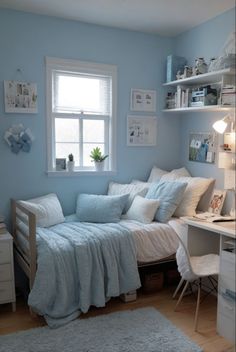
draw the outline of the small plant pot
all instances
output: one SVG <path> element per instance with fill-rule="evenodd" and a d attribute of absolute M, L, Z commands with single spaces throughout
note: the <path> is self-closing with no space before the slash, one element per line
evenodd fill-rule
<path fill-rule="evenodd" d="M 68 172 L 73 172 L 74 170 L 75 162 L 73 161 L 68 161 L 67 164 L 67 168 Z"/>
<path fill-rule="evenodd" d="M 96 171 L 100 172 L 104 171 L 104 167 L 105 165 L 104 161 L 100 162 L 94 162 L 95 168 Z"/>

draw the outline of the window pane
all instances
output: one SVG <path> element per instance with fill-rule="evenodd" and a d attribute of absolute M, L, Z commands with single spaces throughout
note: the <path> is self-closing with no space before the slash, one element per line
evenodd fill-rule
<path fill-rule="evenodd" d="M 56 158 L 66 158 L 68 162 L 68 156 L 71 152 L 74 156 L 75 164 L 77 166 L 79 166 L 79 144 L 77 143 L 56 143 Z"/>
<path fill-rule="evenodd" d="M 103 120 L 83 120 L 83 141 L 86 142 L 100 142 L 104 143 L 104 126 L 105 124 Z"/>
<path fill-rule="evenodd" d="M 82 112 L 97 114 L 108 114 L 109 109 L 110 105 L 110 81 L 108 78 L 100 77 L 91 77 L 84 75 L 80 74 L 76 75 L 71 73 L 72 74 L 67 74 L 57 73 L 54 78 L 55 88 L 54 111 L 59 112 Z"/>
<path fill-rule="evenodd" d="M 79 140 L 79 120 L 75 119 L 66 119 L 56 118 L 55 121 L 55 138 L 56 142 L 78 142 Z"/>
<path fill-rule="evenodd" d="M 90 154 L 93 148 L 98 147 L 100 147 L 101 150 L 104 155 L 104 144 L 100 144 L 96 143 L 97 144 L 88 143 L 90 144 L 85 143 L 84 145 L 83 143 L 83 157 L 84 165 L 82 166 L 89 167 L 93 167 L 95 163 L 91 162 Z"/>

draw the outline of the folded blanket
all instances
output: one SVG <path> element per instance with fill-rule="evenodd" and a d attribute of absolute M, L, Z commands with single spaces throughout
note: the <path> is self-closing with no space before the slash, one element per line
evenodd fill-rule
<path fill-rule="evenodd" d="M 38 266 L 34 284 L 29 296 L 28 303 L 37 313 L 44 316 L 50 327 L 58 327 L 76 318 L 80 311 L 86 313 L 90 306 L 103 307 L 108 299 L 141 287 L 137 265 L 135 245 L 131 232 L 122 225 L 113 223 L 105 224 L 98 224 L 71 222 L 61 224 L 48 228 L 37 228 L 37 247 L 38 255 L 37 262 Z"/>

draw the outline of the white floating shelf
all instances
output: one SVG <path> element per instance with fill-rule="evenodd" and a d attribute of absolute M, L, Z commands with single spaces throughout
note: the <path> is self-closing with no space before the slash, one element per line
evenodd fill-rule
<path fill-rule="evenodd" d="M 221 70 L 209 72 L 207 73 L 194 76 L 169 82 L 168 83 L 164 83 L 163 86 L 168 86 L 187 85 L 193 85 L 211 83 L 216 83 L 221 81 L 223 75 L 235 75 L 235 69 L 229 68 Z"/>
<path fill-rule="evenodd" d="M 191 112 L 208 111 L 217 112 L 224 111 L 228 111 L 235 108 L 235 106 L 227 106 L 215 105 L 212 105 L 208 106 L 190 107 L 181 108 L 169 109 L 165 109 L 161 111 L 171 113 L 182 112 Z"/>

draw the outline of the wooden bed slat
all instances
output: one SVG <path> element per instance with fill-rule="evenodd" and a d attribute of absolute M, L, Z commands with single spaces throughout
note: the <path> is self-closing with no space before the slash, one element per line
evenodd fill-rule
<path fill-rule="evenodd" d="M 18 212 L 17 211 L 16 209 L 16 220 L 18 220 L 18 219 L 24 223 L 24 224 L 28 226 L 28 216 L 27 214 L 23 214 L 26 216 L 24 216 Z"/>
<path fill-rule="evenodd" d="M 37 263 L 36 240 L 36 218 L 35 214 L 30 211 L 16 201 L 16 200 L 12 199 L 11 201 L 12 217 L 13 231 L 12 231 L 14 239 L 15 247 L 15 252 L 17 260 L 20 266 L 29 278 L 29 284 L 31 290 L 32 288 L 35 277 Z M 29 245 L 29 249 L 26 255 L 21 248 L 20 244 L 17 240 L 17 231 L 24 236 Z M 28 233 L 26 237 L 26 233 L 19 227 L 17 223 L 17 219 L 19 219 L 25 223 L 28 228 Z M 19 211 L 23 213 L 26 216 L 19 215 Z"/>
<path fill-rule="evenodd" d="M 22 254 L 19 254 L 18 249 L 14 251 L 14 254 L 17 261 L 20 266 L 27 276 L 28 278 L 30 274 L 30 272 L 29 265 L 27 264 L 26 263 L 24 259 L 22 258 Z"/>
<path fill-rule="evenodd" d="M 17 236 L 18 232 L 22 235 L 27 242 L 29 242 L 29 233 L 26 233 L 23 228 L 19 227 L 18 223 L 17 225 L 16 223 L 16 234 Z"/>

